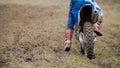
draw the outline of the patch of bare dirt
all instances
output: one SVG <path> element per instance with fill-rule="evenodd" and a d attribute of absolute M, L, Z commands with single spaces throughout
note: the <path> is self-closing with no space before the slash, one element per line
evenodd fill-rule
<path fill-rule="evenodd" d="M 63 60 L 64 55 L 63 48 L 64 42 L 63 44 L 64 38 L 64 29 L 65 25 L 62 23 L 60 23 L 57 16 L 63 16 L 60 14 L 59 13 L 61 9 L 59 6 L 52 6 L 44 8 L 38 6 L 22 5 L 11 4 L 3 5 L 5 4 L 1 5 L 0 6 L 0 45 L 0 68 L 24 68 L 28 67 L 29 68 L 29 66 L 32 67 L 32 66 L 36 68 L 39 67 L 43 68 L 48 68 L 47 66 L 55 67 L 58 68 L 62 67 Z M 64 28 L 62 29 L 61 30 L 61 25 Z M 63 21 L 65 20 L 60 20 Z M 56 26 L 58 27 L 55 27 Z M 62 64 L 59 64 L 60 63 Z"/>

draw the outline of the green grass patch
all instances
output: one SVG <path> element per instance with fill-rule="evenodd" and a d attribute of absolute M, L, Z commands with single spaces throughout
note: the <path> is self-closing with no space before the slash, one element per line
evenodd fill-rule
<path fill-rule="evenodd" d="M 83 57 L 85 58 L 82 57 L 81 59 L 80 56 L 74 56 L 72 55 L 67 57 L 67 61 L 66 61 L 69 66 L 71 66 L 71 68 L 99 68 L 99 66 L 97 65 L 92 65 L 89 60 L 86 59 L 88 58 Z"/>

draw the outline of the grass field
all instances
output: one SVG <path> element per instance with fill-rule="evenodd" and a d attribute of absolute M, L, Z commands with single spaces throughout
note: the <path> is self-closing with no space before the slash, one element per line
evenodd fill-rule
<path fill-rule="evenodd" d="M 102 24 L 101 29 L 104 35 L 101 37 L 99 37 L 95 45 L 95 51 L 96 57 L 93 61 L 92 59 L 91 61 L 84 56 L 79 52 L 79 46 L 80 45 L 76 44 L 76 41 L 73 37 L 73 42 L 71 51 L 69 52 L 64 52 L 65 31 L 68 13 L 69 5 L 69 0 L 18 0 L 0 0 L 0 68 L 119 68 L 120 66 L 120 16 L 120 8 L 120 1 L 118 0 L 96 0 L 103 10 L 104 12 L 104 21 Z"/>

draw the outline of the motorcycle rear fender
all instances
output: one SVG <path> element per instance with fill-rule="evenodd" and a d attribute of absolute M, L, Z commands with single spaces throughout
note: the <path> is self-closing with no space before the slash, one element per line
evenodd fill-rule
<path fill-rule="evenodd" d="M 79 24 L 82 25 L 84 24 L 84 22 L 88 21 L 94 24 L 95 23 L 97 22 L 98 18 L 98 12 L 93 10 L 91 5 L 89 5 L 82 7 L 82 8 L 79 13 L 79 16 L 80 20 Z"/>

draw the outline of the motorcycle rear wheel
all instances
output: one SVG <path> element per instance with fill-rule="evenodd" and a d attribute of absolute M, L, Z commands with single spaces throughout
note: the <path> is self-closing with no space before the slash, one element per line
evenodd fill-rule
<path fill-rule="evenodd" d="M 94 40 L 92 39 L 94 39 L 93 35 L 94 31 L 94 27 L 92 23 L 90 22 L 85 22 L 83 28 L 84 39 L 85 45 L 84 50 L 85 54 L 89 59 L 93 59 L 94 57 Z"/>

